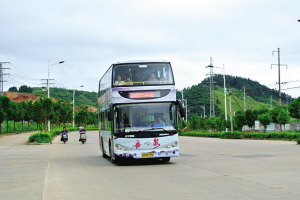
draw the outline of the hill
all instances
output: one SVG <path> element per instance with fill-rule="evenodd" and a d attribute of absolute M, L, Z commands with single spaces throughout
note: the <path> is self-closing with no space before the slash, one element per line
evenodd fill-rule
<path fill-rule="evenodd" d="M 32 100 L 33 102 L 39 99 L 39 96 L 34 94 L 30 94 L 15 92 L 4 92 L 3 95 L 9 97 L 11 101 L 16 102 L 27 101 Z"/>
<path fill-rule="evenodd" d="M 233 93 L 240 105 L 244 108 L 244 86 L 245 88 L 245 99 L 246 109 L 250 109 L 254 110 L 264 108 L 270 109 L 271 105 L 271 95 L 272 97 L 272 106 L 278 105 L 278 91 L 267 87 L 255 81 L 240 77 L 227 75 L 225 76 L 226 82 L 226 89 L 232 89 Z M 183 91 L 184 95 L 184 99 L 187 99 L 188 109 L 188 117 L 191 117 L 192 115 L 197 113 L 199 115 L 203 114 L 203 108 L 200 106 L 205 106 L 205 113 L 209 118 L 210 110 L 210 99 L 209 82 L 209 78 L 206 78 L 200 83 L 191 87 L 185 88 Z M 225 111 L 224 84 L 223 75 L 218 74 L 214 76 L 214 98 L 215 112 L 216 116 L 218 116 Z M 293 101 L 293 98 L 289 95 L 282 93 L 282 104 L 286 104 L 289 102 Z M 232 111 L 235 112 L 241 109 L 232 97 Z M 229 115 L 229 98 L 228 93 L 226 98 L 227 106 L 227 112 Z M 181 99 L 182 97 L 181 91 L 177 91 L 177 99 Z"/>
<path fill-rule="evenodd" d="M 40 96 L 35 94 L 22 93 L 16 92 L 4 92 L 3 95 L 9 97 L 11 101 L 16 102 L 27 101 L 32 100 L 32 102 L 34 102 L 40 98 Z M 82 104 L 77 103 L 75 107 L 75 111 L 78 111 L 78 106 L 84 105 L 88 107 L 88 111 L 97 112 L 97 108 L 93 106 Z M 51 97 L 51 99 L 55 102 L 59 101 L 58 100 L 54 98 Z M 62 100 L 61 98 L 60 100 Z"/>
<path fill-rule="evenodd" d="M 97 93 L 95 92 L 81 91 L 75 90 L 75 105 L 87 105 L 95 107 L 95 108 L 98 107 L 97 102 Z M 50 97 L 57 99 L 59 99 L 64 101 L 71 102 L 73 101 L 73 90 L 61 88 L 50 88 Z M 43 90 L 42 88 L 34 87 L 32 89 L 32 94 L 34 94 L 47 97 L 47 91 Z"/>

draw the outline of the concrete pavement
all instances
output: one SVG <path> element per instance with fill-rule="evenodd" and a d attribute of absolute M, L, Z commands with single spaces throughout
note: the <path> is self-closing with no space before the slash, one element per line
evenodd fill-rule
<path fill-rule="evenodd" d="M 59 137 L 55 138 L 52 145 L 25 145 L 19 142 L 13 145 L 13 140 L 19 140 L 11 136 L 0 137 L 0 151 L 1 155 L 0 172 L 0 199 L 117 199 L 258 199 L 300 199 L 300 146 L 294 141 L 245 140 L 223 140 L 212 138 L 180 137 L 180 157 L 172 158 L 170 162 L 165 163 L 160 160 L 140 160 L 122 164 L 113 164 L 107 159 L 102 158 L 99 148 L 97 131 L 87 132 L 87 143 L 81 144 L 78 140 L 79 134 L 75 132 L 70 133 L 69 140 L 66 144 L 60 142 Z"/>

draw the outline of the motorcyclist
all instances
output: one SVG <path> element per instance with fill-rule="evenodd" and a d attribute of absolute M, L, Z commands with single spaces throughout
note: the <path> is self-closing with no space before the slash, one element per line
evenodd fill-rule
<path fill-rule="evenodd" d="M 67 131 L 65 127 L 63 127 L 63 130 L 61 132 L 61 142 L 62 140 L 62 135 L 64 134 L 68 134 L 68 129 Z"/>
<path fill-rule="evenodd" d="M 80 142 L 81 137 L 81 133 L 86 133 L 86 131 L 83 126 L 80 126 L 79 129 L 79 135 L 80 133 L 79 142 Z"/>

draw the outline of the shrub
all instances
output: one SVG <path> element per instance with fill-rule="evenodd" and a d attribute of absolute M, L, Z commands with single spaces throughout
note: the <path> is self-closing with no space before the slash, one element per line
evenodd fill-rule
<path fill-rule="evenodd" d="M 32 134 L 29 138 L 29 142 L 47 143 L 51 142 L 52 138 L 50 133 L 48 132 L 37 132 L 39 133 Z"/>
<path fill-rule="evenodd" d="M 297 140 L 297 144 L 300 144 L 300 136 Z"/>
<path fill-rule="evenodd" d="M 222 134 L 221 135 L 220 139 L 240 139 L 243 137 L 241 136 L 242 134 L 238 132 L 232 132 L 234 133 L 228 132 L 226 132 Z"/>

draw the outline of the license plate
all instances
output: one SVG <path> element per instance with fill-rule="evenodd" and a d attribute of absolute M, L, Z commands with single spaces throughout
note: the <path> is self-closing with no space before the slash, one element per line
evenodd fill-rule
<path fill-rule="evenodd" d="M 83 135 L 80 137 L 83 139 L 86 137 Z"/>
<path fill-rule="evenodd" d="M 142 153 L 142 157 L 153 157 L 153 153 Z"/>

